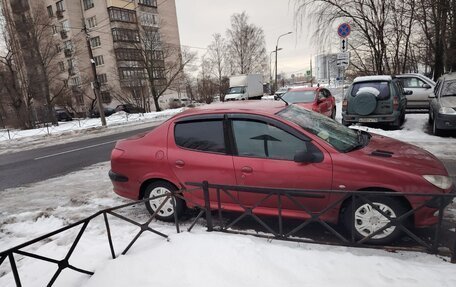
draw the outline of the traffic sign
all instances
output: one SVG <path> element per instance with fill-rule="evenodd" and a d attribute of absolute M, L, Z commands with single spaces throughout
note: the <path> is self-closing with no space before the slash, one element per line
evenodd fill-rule
<path fill-rule="evenodd" d="M 345 69 L 346 68 L 349 66 L 349 62 L 350 56 L 349 52 L 342 52 L 337 54 L 337 60 L 336 64 L 337 66 Z"/>
<path fill-rule="evenodd" d="M 341 38 L 340 45 L 340 51 L 342 52 L 346 52 L 348 49 L 348 38 Z"/>
<path fill-rule="evenodd" d="M 351 30 L 351 26 L 347 23 L 343 23 L 339 25 L 337 30 L 339 37 L 344 38 L 348 37 L 350 34 Z"/>
<path fill-rule="evenodd" d="M 340 52 L 342 53 L 338 53 L 337 56 L 337 60 L 345 60 L 350 58 L 350 56 L 349 52 Z"/>

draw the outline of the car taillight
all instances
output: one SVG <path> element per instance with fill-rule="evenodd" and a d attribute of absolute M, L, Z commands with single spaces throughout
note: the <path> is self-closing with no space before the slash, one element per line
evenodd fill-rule
<path fill-rule="evenodd" d="M 342 110 L 345 111 L 347 110 L 348 103 L 347 99 L 344 99 L 342 103 Z"/>
<path fill-rule="evenodd" d="M 393 99 L 393 109 L 396 110 L 398 109 L 399 103 L 398 99 L 399 98 L 395 97 Z"/>

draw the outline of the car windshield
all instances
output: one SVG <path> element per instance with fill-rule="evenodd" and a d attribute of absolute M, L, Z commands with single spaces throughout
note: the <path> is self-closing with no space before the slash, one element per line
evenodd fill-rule
<path fill-rule="evenodd" d="M 363 146 L 368 142 L 360 136 L 361 132 L 349 128 L 327 117 L 298 106 L 296 105 L 291 105 L 276 114 L 280 117 L 296 124 L 303 128 L 305 130 L 315 135 L 321 139 L 327 142 L 336 149 L 341 152 L 347 152 Z"/>
<path fill-rule="evenodd" d="M 307 103 L 312 102 L 315 100 L 316 92 L 314 91 L 290 91 L 286 93 L 281 97 L 287 102 L 290 103 Z"/>
<path fill-rule="evenodd" d="M 240 94 L 244 93 L 244 91 L 245 87 L 231 87 L 228 92 L 228 94 Z"/>
<path fill-rule="evenodd" d="M 453 80 L 449 81 L 445 81 L 443 84 L 442 91 L 440 96 L 443 97 L 456 96 L 456 80 Z"/>
<path fill-rule="evenodd" d="M 373 94 L 377 97 L 384 99 L 388 99 L 390 94 L 389 86 L 387 81 L 374 81 L 372 82 L 362 82 L 354 83 L 353 86 L 351 93 L 352 96 L 355 97 L 360 93 L 364 92 L 368 92 Z"/>

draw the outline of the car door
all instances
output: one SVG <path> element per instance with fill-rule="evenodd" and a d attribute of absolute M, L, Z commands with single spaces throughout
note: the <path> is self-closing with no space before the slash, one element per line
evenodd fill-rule
<path fill-rule="evenodd" d="M 320 113 L 330 117 L 332 112 L 331 105 L 331 101 L 330 97 L 331 95 L 329 91 L 325 89 L 321 89 L 320 91 L 320 95 L 322 95 L 322 97 L 320 97 L 319 105 Z"/>
<path fill-rule="evenodd" d="M 332 181 L 332 159 L 324 150 L 317 147 L 307 139 L 304 135 L 279 121 L 264 117 L 254 117 L 247 118 L 242 115 L 230 115 L 230 122 L 234 144 L 234 153 L 233 160 L 237 183 L 246 186 L 256 186 L 274 188 L 290 188 L 294 189 L 327 190 L 331 189 Z M 304 197 L 298 199 L 302 204 L 312 211 L 318 211 L 323 209 L 328 201 L 328 196 L 319 194 L 320 198 Z M 294 156 L 297 151 L 315 152 L 321 157 L 321 161 L 317 163 L 301 164 L 294 161 Z M 239 197 L 240 201 L 249 206 L 253 206 L 265 196 L 261 194 L 240 192 Z M 288 199 L 284 199 L 282 205 L 284 209 L 293 210 L 299 210 L 299 207 Z M 277 198 L 264 201 L 259 207 L 266 208 L 273 208 L 277 206 Z"/>
<path fill-rule="evenodd" d="M 227 148 L 224 130 L 224 124 L 223 115 L 207 115 L 203 116 L 192 116 L 175 121 L 170 127 L 168 131 L 168 159 L 171 169 L 179 180 L 184 186 L 186 182 L 195 182 L 200 183 L 204 181 L 215 184 L 232 185 L 236 184 L 232 158 Z M 198 191 L 189 193 L 189 197 L 197 203 L 203 205 L 204 199 L 202 191 Z M 228 195 L 221 193 L 221 201 L 229 204 L 233 202 Z M 215 207 L 215 202 L 217 198 L 216 190 L 210 190 L 210 197 Z M 237 198 L 237 193 L 232 193 L 235 198 Z M 188 190 L 195 187 L 188 186 Z"/>
<path fill-rule="evenodd" d="M 407 100 L 407 108 L 412 109 L 425 109 L 429 108 L 429 101 L 428 97 L 432 92 L 432 88 L 428 87 L 431 86 L 425 82 L 417 77 L 400 77 L 401 81 L 405 90 L 409 90 L 414 93 L 406 96 Z"/>

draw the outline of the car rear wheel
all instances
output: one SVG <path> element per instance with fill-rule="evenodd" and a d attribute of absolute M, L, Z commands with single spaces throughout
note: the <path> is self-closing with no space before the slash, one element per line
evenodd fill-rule
<path fill-rule="evenodd" d="M 178 219 L 182 215 L 185 207 L 185 203 L 182 199 L 170 197 L 164 204 L 161 209 L 157 213 L 156 218 L 160 220 L 169 222 L 174 220 L 174 214 L 176 211 Z M 145 193 L 144 198 L 152 198 L 171 193 L 178 190 L 175 186 L 168 182 L 164 181 L 159 181 L 151 183 L 147 187 Z M 145 202 L 146 207 L 151 215 L 155 213 L 160 206 L 168 197 L 165 196 L 154 199 Z M 175 199 L 175 206 L 173 206 L 173 202 Z"/>
<path fill-rule="evenodd" d="M 379 230 L 388 224 L 390 220 L 374 208 L 369 204 L 359 199 L 354 205 L 350 204 L 344 212 L 343 217 L 344 224 L 349 233 L 353 228 L 355 239 L 360 240 Z M 396 218 L 407 212 L 407 208 L 399 201 L 392 198 L 384 197 L 369 197 L 368 199 L 378 208 L 390 218 Z M 370 238 L 366 243 L 377 244 L 389 244 L 398 238 L 402 232 L 397 226 L 391 226 Z M 354 212 L 354 219 L 352 216 L 352 212 Z"/>

